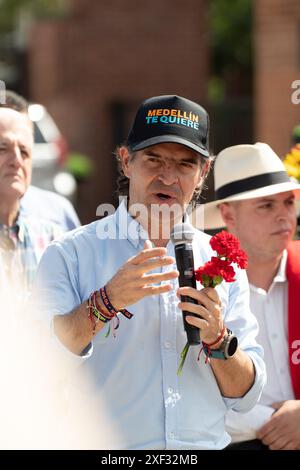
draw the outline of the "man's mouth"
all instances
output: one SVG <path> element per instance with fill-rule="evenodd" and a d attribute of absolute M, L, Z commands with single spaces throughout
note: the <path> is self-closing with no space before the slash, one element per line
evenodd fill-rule
<path fill-rule="evenodd" d="M 289 228 L 284 228 L 280 229 L 275 232 L 273 232 L 273 235 L 280 235 L 289 234 L 291 233 L 291 229 Z"/>
<path fill-rule="evenodd" d="M 173 199 L 173 197 L 167 194 L 159 192 L 160 193 L 156 193 L 156 195 L 159 199 L 163 201 L 167 201 L 171 199 Z"/>
<path fill-rule="evenodd" d="M 19 173 L 13 172 L 9 172 L 4 175 L 7 177 L 12 178 L 16 178 L 21 179 L 21 177 Z"/>

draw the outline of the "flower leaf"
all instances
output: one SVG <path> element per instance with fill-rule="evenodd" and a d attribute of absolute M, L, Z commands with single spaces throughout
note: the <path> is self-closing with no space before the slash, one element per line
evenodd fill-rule
<path fill-rule="evenodd" d="M 222 280 L 223 282 L 223 277 L 220 275 L 216 276 L 214 276 L 213 281 L 212 287 L 216 287 L 217 285 L 221 284 Z"/>
<path fill-rule="evenodd" d="M 187 342 L 182 351 L 180 356 L 181 358 L 181 359 L 177 372 L 178 377 L 180 375 L 181 375 L 182 370 L 186 359 L 189 348 L 189 343 Z"/>

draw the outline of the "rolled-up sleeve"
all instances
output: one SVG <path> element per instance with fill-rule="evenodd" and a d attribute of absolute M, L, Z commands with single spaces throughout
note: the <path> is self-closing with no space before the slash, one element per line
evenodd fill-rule
<path fill-rule="evenodd" d="M 229 288 L 229 302 L 224 317 L 226 326 L 238 337 L 239 347 L 249 356 L 253 363 L 255 372 L 255 379 L 253 385 L 243 397 L 237 398 L 231 398 L 223 397 L 224 403 L 228 409 L 232 409 L 238 412 L 247 412 L 255 406 L 259 399 L 266 381 L 266 370 L 263 358 L 263 348 L 257 343 L 256 338 L 258 331 L 258 325 L 255 316 L 250 312 L 249 297 L 249 287 L 247 277 L 245 271 L 237 270 L 237 278 L 236 282 L 232 283 Z"/>
<path fill-rule="evenodd" d="M 93 349 L 92 342 L 88 345 L 81 355 L 77 355 L 73 353 L 63 345 L 54 333 L 53 328 L 53 319 L 55 315 L 62 315 L 70 312 L 82 303 L 77 288 L 77 271 L 78 271 L 76 254 L 72 249 L 71 244 L 67 246 L 67 253 L 65 247 L 63 250 L 59 241 L 54 241 L 46 250 L 40 262 L 36 281 L 30 301 L 30 307 L 36 320 L 41 323 L 48 332 L 51 344 L 56 353 L 62 357 L 67 366 L 79 365 L 92 355 Z"/>

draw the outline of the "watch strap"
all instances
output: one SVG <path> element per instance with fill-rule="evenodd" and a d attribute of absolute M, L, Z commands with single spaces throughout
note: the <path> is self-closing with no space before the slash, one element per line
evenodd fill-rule
<path fill-rule="evenodd" d="M 227 358 L 222 350 L 218 349 L 211 349 L 208 347 L 204 345 L 203 346 L 203 350 L 205 354 L 208 358 L 212 358 L 216 359 L 227 360 Z"/>

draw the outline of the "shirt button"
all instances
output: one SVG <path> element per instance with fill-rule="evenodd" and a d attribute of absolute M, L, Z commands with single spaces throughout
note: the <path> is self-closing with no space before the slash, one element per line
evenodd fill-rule
<path fill-rule="evenodd" d="M 173 388 L 169 387 L 168 389 L 168 393 L 171 394 L 173 393 Z"/>
<path fill-rule="evenodd" d="M 164 343 L 166 349 L 170 349 L 171 345 L 171 343 L 167 341 Z"/>
<path fill-rule="evenodd" d="M 172 432 L 169 433 L 169 438 L 172 439 L 176 438 L 175 437 L 174 433 Z"/>
<path fill-rule="evenodd" d="M 277 339 L 278 337 L 279 336 L 275 333 L 272 334 L 272 339 Z"/>

